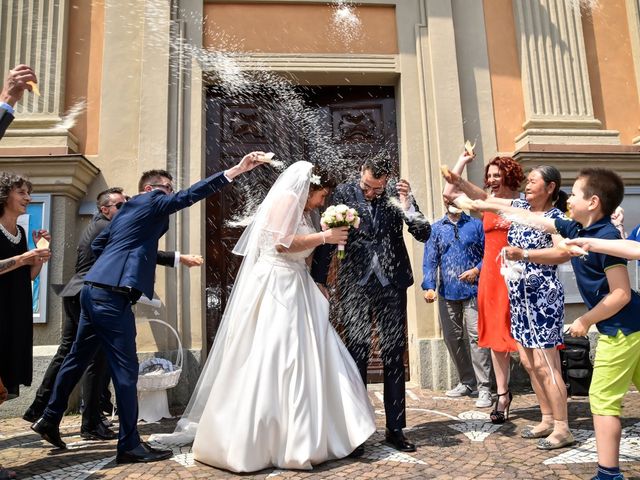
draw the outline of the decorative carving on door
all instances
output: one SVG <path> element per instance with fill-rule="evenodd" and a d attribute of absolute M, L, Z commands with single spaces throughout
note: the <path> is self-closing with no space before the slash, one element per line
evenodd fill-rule
<path fill-rule="evenodd" d="M 323 123 L 319 127 L 340 151 L 343 164 L 341 169 L 349 176 L 357 176 L 362 160 L 373 155 L 385 155 L 398 165 L 397 141 L 393 87 L 308 87 L 301 90 L 308 106 L 318 113 L 316 117 Z M 207 97 L 206 156 L 208 174 L 228 168 L 237 163 L 243 155 L 253 150 L 272 151 L 287 163 L 317 157 L 317 152 L 312 152 L 313 142 L 306 142 L 301 136 L 301 129 L 283 127 L 287 119 L 274 102 L 265 102 L 266 93 L 262 92 L 253 103 L 226 96 L 219 90 L 211 88 Z M 277 177 L 278 170 L 264 168 L 241 176 L 219 194 L 209 198 L 206 204 L 207 225 L 206 250 L 206 265 L 207 345 L 210 350 L 242 258 L 231 253 L 243 228 L 232 221 L 242 217 L 248 199 L 263 198 Z M 382 381 L 382 364 L 374 337 L 368 375 L 370 382 Z M 405 369 L 408 376 L 408 356 L 405 357 Z"/>

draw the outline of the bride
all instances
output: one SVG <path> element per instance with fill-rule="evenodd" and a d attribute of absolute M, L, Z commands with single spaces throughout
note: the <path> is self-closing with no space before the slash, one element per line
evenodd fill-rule
<path fill-rule="evenodd" d="M 310 211 L 322 206 L 332 184 L 310 162 L 299 161 L 293 164 L 280 175 L 234 249 L 234 253 L 244 256 L 222 323 L 196 389 L 174 434 L 153 436 L 161 442 L 185 443 L 194 438 L 193 451 L 195 459 L 212 466 L 236 472 L 250 472 L 272 467 L 295 469 L 309 469 L 322 462 L 347 456 L 360 445 L 375 431 L 374 414 L 356 365 L 328 320 L 329 304 L 310 276 L 306 261 L 317 245 L 346 243 L 347 226 L 317 233 L 310 220 Z"/>

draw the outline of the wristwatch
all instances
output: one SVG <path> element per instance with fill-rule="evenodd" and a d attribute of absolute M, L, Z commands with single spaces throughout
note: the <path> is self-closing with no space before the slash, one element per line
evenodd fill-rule
<path fill-rule="evenodd" d="M 526 249 L 524 249 L 523 252 L 523 261 L 528 262 L 529 260 L 529 251 Z"/>

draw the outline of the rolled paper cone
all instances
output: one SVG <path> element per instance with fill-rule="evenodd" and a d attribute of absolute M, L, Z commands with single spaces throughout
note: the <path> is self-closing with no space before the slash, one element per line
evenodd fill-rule
<path fill-rule="evenodd" d="M 40 96 L 40 92 L 37 83 L 36 83 L 32 81 L 25 82 L 32 87 L 32 91 L 36 96 Z"/>
<path fill-rule="evenodd" d="M 36 247 L 39 249 L 45 249 L 49 247 L 49 242 L 46 238 L 42 237 L 37 241 Z"/>
<path fill-rule="evenodd" d="M 464 147 L 466 152 L 471 156 L 474 154 L 473 151 L 474 148 L 476 144 L 474 142 L 473 146 L 468 139 L 465 143 Z"/>
<path fill-rule="evenodd" d="M 272 163 L 275 155 L 275 153 L 271 152 L 269 152 L 259 156 L 258 161 L 260 161 L 266 163 Z"/>

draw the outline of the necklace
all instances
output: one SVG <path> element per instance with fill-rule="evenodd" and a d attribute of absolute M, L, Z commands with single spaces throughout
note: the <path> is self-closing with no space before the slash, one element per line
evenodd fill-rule
<path fill-rule="evenodd" d="M 0 222 L 0 229 L 7 239 L 14 244 L 18 244 L 21 240 L 22 236 L 21 231 L 18 227 L 17 230 L 17 234 L 15 235 L 11 234 Z"/>

